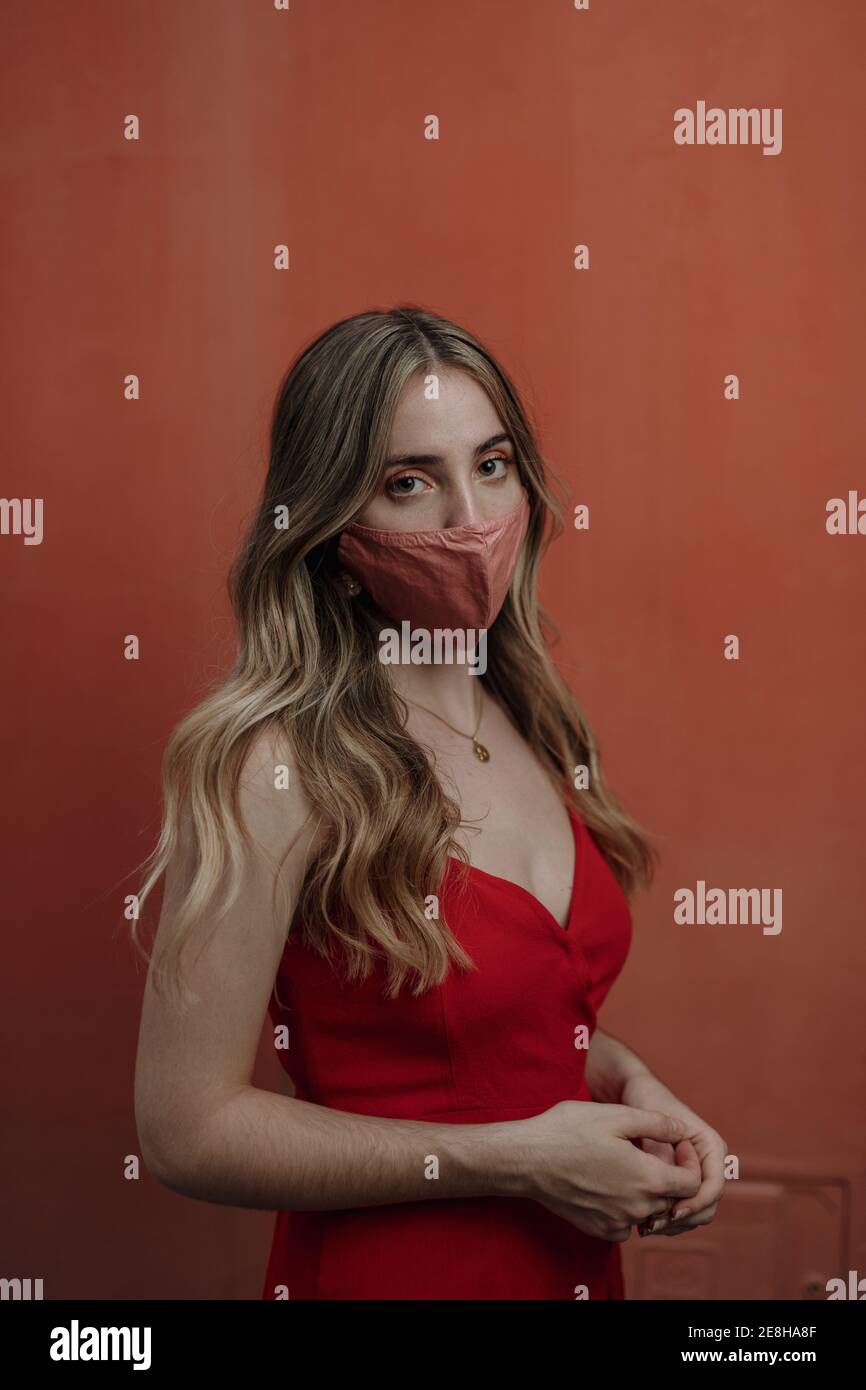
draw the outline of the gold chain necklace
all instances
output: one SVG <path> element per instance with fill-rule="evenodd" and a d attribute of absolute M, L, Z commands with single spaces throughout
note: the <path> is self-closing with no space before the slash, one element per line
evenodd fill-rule
<path fill-rule="evenodd" d="M 408 703 L 412 704 L 430 714 L 460 736 L 471 740 L 475 756 L 482 762 L 490 761 L 490 753 L 486 746 L 479 742 L 476 737 L 479 729 L 483 713 L 483 697 L 479 685 L 479 708 L 478 719 L 473 734 L 466 734 L 456 728 L 441 716 L 428 708 L 404 696 Z"/>

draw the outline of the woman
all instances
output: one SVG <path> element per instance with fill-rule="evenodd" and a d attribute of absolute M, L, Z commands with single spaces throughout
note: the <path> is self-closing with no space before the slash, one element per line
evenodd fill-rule
<path fill-rule="evenodd" d="M 162 1183 L 193 1198 L 278 1211 L 264 1298 L 570 1299 L 623 1297 L 619 1246 L 634 1225 L 674 1235 L 711 1220 L 722 1192 L 723 1141 L 623 1044 L 596 1027 L 597 1011 L 623 964 L 632 932 L 628 896 L 651 875 L 651 850 L 603 784 L 591 732 L 547 655 L 535 595 L 539 558 L 559 515 L 530 426 L 509 378 L 471 334 L 430 313 L 409 308 L 358 314 L 335 325 L 303 352 L 284 380 L 274 411 L 271 460 L 260 507 L 231 579 L 241 645 L 231 677 L 177 728 L 165 753 L 165 824 L 140 899 L 165 871 L 165 893 L 143 1008 L 136 1081 L 136 1115 L 145 1162 Z M 251 1077 L 265 1012 L 295 1094 L 284 1096 L 254 1088 Z"/>

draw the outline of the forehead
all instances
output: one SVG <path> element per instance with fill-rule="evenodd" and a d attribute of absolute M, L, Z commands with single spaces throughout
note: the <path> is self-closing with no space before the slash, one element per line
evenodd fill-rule
<path fill-rule="evenodd" d="M 414 450 L 434 453 L 438 446 L 466 447 L 473 449 L 486 438 L 506 428 L 483 387 L 469 374 L 458 369 L 440 368 L 436 375 L 438 386 L 438 399 L 429 399 L 430 383 L 425 386 L 425 374 L 418 374 L 406 384 L 397 405 L 388 441 L 388 453 L 402 453 Z"/>

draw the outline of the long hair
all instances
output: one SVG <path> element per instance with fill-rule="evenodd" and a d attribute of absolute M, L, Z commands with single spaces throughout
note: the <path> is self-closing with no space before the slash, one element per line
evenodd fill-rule
<path fill-rule="evenodd" d="M 289 748 L 322 830 L 286 933 L 296 925 L 306 944 L 330 959 L 338 952 L 350 980 L 365 979 L 377 958 L 387 965 L 387 993 L 393 998 L 408 978 L 416 995 L 441 982 L 453 966 L 474 967 L 444 919 L 429 920 L 424 896 L 439 891 L 449 856 L 467 862 L 455 834 L 462 823 L 460 807 L 441 788 L 426 751 L 405 729 L 407 710 L 379 657 L 378 625 L 368 596 L 351 597 L 341 580 L 336 548 L 340 533 L 380 486 L 395 407 L 407 382 L 449 367 L 467 372 L 482 386 L 514 441 L 517 466 L 531 506 L 527 534 L 503 608 L 490 630 L 485 681 L 594 837 L 627 897 L 652 879 L 655 850 L 639 825 L 625 814 L 604 786 L 594 734 L 548 655 L 549 620 L 539 609 L 536 593 L 539 563 L 548 543 L 562 531 L 562 509 L 547 480 L 544 463 L 514 384 L 479 341 L 462 327 L 413 305 L 356 314 L 335 324 L 299 354 L 281 383 L 272 416 L 270 461 L 258 510 L 230 573 L 229 588 L 239 635 L 237 656 L 229 676 L 178 724 L 166 746 L 162 766 L 163 818 L 158 844 L 145 863 L 138 912 L 180 845 L 182 822 L 192 839 L 194 866 L 165 942 L 160 940 L 153 963 L 153 982 L 185 997 L 180 966 L 183 943 L 206 912 L 216 921 L 237 898 L 247 833 L 236 796 L 241 771 L 255 736 L 271 729 Z M 589 769 L 586 789 L 573 790 L 577 767 Z"/>

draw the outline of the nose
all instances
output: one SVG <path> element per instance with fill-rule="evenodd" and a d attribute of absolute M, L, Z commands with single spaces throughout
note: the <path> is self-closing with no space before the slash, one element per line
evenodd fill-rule
<path fill-rule="evenodd" d="M 480 512 L 478 495 L 468 482 L 462 482 L 451 486 L 448 490 L 442 526 L 447 529 L 464 526 L 483 524 L 484 518 Z"/>

